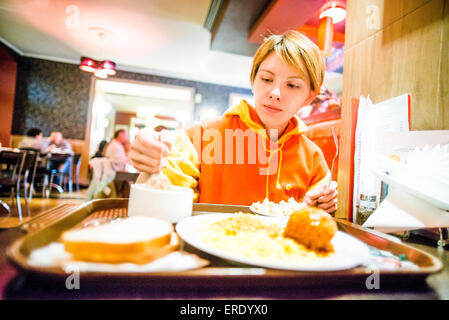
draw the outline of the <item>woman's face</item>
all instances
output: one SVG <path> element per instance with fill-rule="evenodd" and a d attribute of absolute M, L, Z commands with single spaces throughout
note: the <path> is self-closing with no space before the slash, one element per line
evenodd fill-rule
<path fill-rule="evenodd" d="M 285 63 L 273 52 L 261 63 L 252 86 L 254 98 L 255 109 L 266 130 L 275 129 L 279 130 L 277 134 L 282 134 L 287 125 L 289 120 L 296 114 L 299 108 L 310 103 L 314 98 L 313 92 L 311 91 L 309 78 L 307 74 L 303 77 L 298 70 L 296 70 Z"/>

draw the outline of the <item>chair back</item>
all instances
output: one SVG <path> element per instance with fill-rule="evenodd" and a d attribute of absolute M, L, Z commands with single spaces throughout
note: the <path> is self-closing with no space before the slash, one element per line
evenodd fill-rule
<path fill-rule="evenodd" d="M 19 147 L 20 150 L 27 151 L 32 151 L 40 153 L 40 150 L 35 148 L 27 147 Z"/>
<path fill-rule="evenodd" d="M 75 167 L 80 165 L 81 163 L 81 154 L 77 153 L 78 154 L 74 154 L 73 159 L 73 164 Z"/>
<path fill-rule="evenodd" d="M 64 163 L 68 158 L 72 157 L 72 154 L 58 153 L 51 153 L 47 159 L 47 168 L 50 169 L 56 168 L 60 165 Z"/>
<path fill-rule="evenodd" d="M 74 154 L 72 162 L 73 170 L 75 175 L 78 174 L 79 174 L 79 172 L 81 164 L 81 154 L 77 153 L 75 154 Z"/>
<path fill-rule="evenodd" d="M 38 160 L 39 152 L 35 150 L 31 150 L 31 148 L 29 148 L 29 151 L 27 148 L 23 168 L 23 172 L 27 171 L 32 172 L 34 171 L 37 165 Z M 26 150 L 21 148 L 21 150 Z"/>
<path fill-rule="evenodd" d="M 20 180 L 20 176 L 22 173 L 26 152 L 24 151 L 0 151 L 0 178 L 2 186 L 11 186 L 16 184 Z"/>

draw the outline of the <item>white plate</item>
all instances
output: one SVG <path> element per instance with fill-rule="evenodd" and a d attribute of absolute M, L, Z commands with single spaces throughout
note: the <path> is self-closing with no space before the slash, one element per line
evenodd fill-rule
<path fill-rule="evenodd" d="M 270 217 L 283 218 L 287 218 L 287 219 L 291 216 L 288 214 L 283 213 L 282 215 L 278 215 L 263 213 L 254 208 L 254 202 L 249 208 L 251 211 L 252 212 L 258 215 Z M 281 205 L 277 204 L 275 205 L 279 206 Z M 287 206 L 289 205 L 287 204 L 286 204 Z"/>
<path fill-rule="evenodd" d="M 260 212 L 253 208 L 255 207 L 251 206 L 249 207 L 252 213 L 253 212 L 255 214 L 262 216 L 277 218 L 287 218 L 288 220 L 289 216 L 285 215 L 276 215 L 268 214 Z"/>
<path fill-rule="evenodd" d="M 176 231 L 183 240 L 194 247 L 209 254 L 228 260 L 240 263 L 268 268 L 299 271 L 331 271 L 349 269 L 362 264 L 369 258 L 369 249 L 364 243 L 345 233 L 338 231 L 332 240 L 335 252 L 329 257 L 299 261 L 293 264 L 282 261 L 266 261 L 260 260 L 256 261 L 247 257 L 243 257 L 217 248 L 203 241 L 200 229 L 205 223 L 209 223 L 232 217 L 234 214 L 209 214 L 203 215 L 195 216 L 184 219 L 176 225 Z M 259 216 L 264 222 L 275 223 L 284 227 L 287 221 L 286 219 L 278 219 L 270 217 Z"/>
<path fill-rule="evenodd" d="M 422 182 L 422 186 L 423 187 L 419 188 L 415 185 L 408 184 L 399 180 L 399 178 L 390 175 L 383 172 L 378 168 L 372 169 L 375 175 L 392 187 L 399 188 L 409 193 L 430 203 L 437 207 L 442 209 L 449 210 L 449 190 L 443 186 L 439 186 L 438 192 L 433 192 L 434 188 L 429 188 L 427 183 L 425 188 L 424 185 L 423 177 L 420 181 L 419 177 L 416 177 L 418 183 Z M 437 193 L 443 193 L 447 191 L 447 196 L 446 200 L 443 196 L 437 196 Z"/>

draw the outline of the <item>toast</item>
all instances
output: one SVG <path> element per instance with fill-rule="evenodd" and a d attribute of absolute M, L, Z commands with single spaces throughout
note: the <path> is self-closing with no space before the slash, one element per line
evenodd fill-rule
<path fill-rule="evenodd" d="M 109 263 L 120 263 L 129 262 L 139 264 L 147 263 L 159 258 L 179 248 L 180 241 L 174 230 L 173 225 L 166 221 L 158 219 L 146 217 L 129 217 L 120 221 L 114 223 L 101 225 L 97 227 L 68 230 L 62 234 L 61 239 L 65 247 L 66 251 L 72 254 L 73 259 L 83 261 Z"/>

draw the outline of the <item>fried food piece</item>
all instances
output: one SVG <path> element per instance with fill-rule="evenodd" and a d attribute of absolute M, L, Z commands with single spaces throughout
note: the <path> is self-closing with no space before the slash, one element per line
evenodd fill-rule
<path fill-rule="evenodd" d="M 330 215 L 321 209 L 312 207 L 306 207 L 296 211 L 290 216 L 284 231 L 284 237 L 292 238 L 310 249 L 317 251 L 333 251 L 333 247 L 331 241 L 337 230 L 337 225 Z"/>

